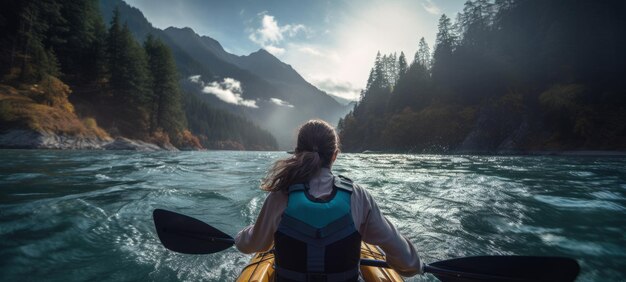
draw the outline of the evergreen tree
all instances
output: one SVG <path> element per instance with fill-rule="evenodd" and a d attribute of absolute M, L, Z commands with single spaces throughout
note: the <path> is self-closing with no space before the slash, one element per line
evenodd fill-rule
<path fill-rule="evenodd" d="M 423 36 L 419 41 L 418 50 L 415 55 L 413 62 L 413 64 L 418 64 L 425 68 L 426 69 L 430 69 L 431 65 L 431 56 L 430 49 L 427 43 L 424 38 Z"/>
<path fill-rule="evenodd" d="M 189 128 L 194 134 L 198 136 L 204 147 L 215 149 L 238 149 L 261 150 L 276 150 L 278 147 L 277 142 L 271 134 L 244 118 L 212 107 L 191 94 L 185 94 L 183 98 L 185 113 L 189 124 Z"/>
<path fill-rule="evenodd" d="M 149 135 L 149 129 L 150 119 L 153 97 L 150 87 L 150 80 L 146 55 L 143 48 L 135 41 L 126 25 L 121 25 L 119 21 L 119 11 L 115 10 L 113 19 L 112 19 L 107 42 L 108 52 L 108 61 L 109 81 L 110 91 L 112 95 L 110 103 L 117 112 L 114 116 L 115 122 L 115 126 L 122 135 L 142 139 L 146 139 Z"/>
<path fill-rule="evenodd" d="M 385 61 L 386 61 L 385 57 L 381 57 L 380 51 L 379 50 L 376 56 L 374 67 L 374 77 L 371 88 L 373 88 L 377 89 L 386 87 L 389 84 L 387 78 L 385 68 Z"/>
<path fill-rule="evenodd" d="M 19 1 L 15 0 L 10 0 L 2 4 L 3 8 L 0 14 L 0 19 L 5 18 L 1 28 L 3 32 L 0 44 L 4 49 L 0 57 L 3 63 L 0 67 L 3 73 L 8 75 L 3 78 L 10 82 L 33 83 L 39 82 L 47 75 L 57 76 L 59 72 L 59 64 L 51 44 L 64 40 L 55 35 L 58 28 L 62 26 L 65 20 L 60 13 L 61 6 L 56 0 L 44 0 L 40 1 L 28 0 Z"/>
<path fill-rule="evenodd" d="M 466 1 L 463 13 L 459 14 L 459 19 L 457 24 L 459 25 L 459 32 L 462 36 L 463 44 L 466 47 L 484 48 L 484 45 L 488 43 L 487 39 L 489 28 L 493 18 L 493 4 L 486 0 L 477 0 L 473 1 Z"/>
<path fill-rule="evenodd" d="M 452 56 L 455 45 L 456 36 L 453 33 L 451 20 L 444 14 L 439 18 L 438 29 L 438 33 L 437 33 L 435 49 L 433 56 L 433 65 L 432 70 L 434 80 L 444 80 L 448 78 L 453 60 Z"/>
<path fill-rule="evenodd" d="M 93 52 L 103 48 L 103 32 L 104 24 L 99 11 L 97 0 L 77 0 L 75 1 L 63 1 L 60 10 L 64 21 L 47 35 L 60 38 L 63 40 L 56 40 L 52 46 L 58 57 L 66 80 L 74 80 L 77 76 L 82 79 L 95 77 L 84 76 L 85 73 L 93 74 L 98 73 L 97 68 L 101 68 L 103 63 L 99 55 Z M 101 47 L 95 47 L 98 43 Z"/>
<path fill-rule="evenodd" d="M 403 52 L 401 52 L 401 53 L 398 60 L 398 69 L 399 77 L 401 77 L 405 74 L 406 74 L 408 68 L 406 58 Z"/>
<path fill-rule="evenodd" d="M 181 93 L 179 89 L 178 80 L 175 63 L 169 48 L 162 43 L 159 39 L 156 39 L 150 34 L 145 41 L 144 46 L 148 59 L 148 65 L 151 76 L 153 99 L 151 107 L 150 131 L 153 132 L 160 128 L 166 132 L 174 143 L 179 143 L 179 137 L 186 125 L 186 120 L 183 111 L 181 101 Z"/>

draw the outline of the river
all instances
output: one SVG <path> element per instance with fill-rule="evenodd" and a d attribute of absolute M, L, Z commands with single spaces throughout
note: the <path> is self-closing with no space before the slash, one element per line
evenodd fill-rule
<path fill-rule="evenodd" d="M 289 155 L 282 152 L 241 152 L 219 151 L 193 152 L 147 152 L 16 150 L 0 150 L 0 281 L 233 281 L 251 257 L 237 252 L 234 248 L 212 255 L 186 255 L 170 252 L 161 245 L 155 233 L 150 213 L 156 208 L 164 208 L 196 217 L 232 235 L 255 220 L 266 194 L 257 188 L 268 166 L 275 160 Z M 578 281 L 626 281 L 626 157 L 418 155 L 388 154 L 341 154 L 332 171 L 345 175 L 365 187 L 376 199 L 383 212 L 418 249 L 425 262 L 475 255 L 533 255 L 566 256 L 577 259 L 582 268 Z M 407 281 L 437 281 L 430 274 Z"/>

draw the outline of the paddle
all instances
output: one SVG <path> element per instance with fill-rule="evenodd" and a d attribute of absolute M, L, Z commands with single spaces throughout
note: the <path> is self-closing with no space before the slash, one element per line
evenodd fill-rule
<path fill-rule="evenodd" d="M 439 261 L 424 266 L 424 272 L 431 273 L 444 282 L 468 281 L 572 281 L 578 276 L 579 266 L 577 262 L 571 258 L 557 257 L 515 256 L 475 256 Z M 153 218 L 158 236 L 163 245 L 168 249 L 176 252 L 188 254 L 208 254 L 218 252 L 233 246 L 234 242 L 233 238 L 217 229 L 201 221 L 191 217 L 162 209 L 156 209 L 153 213 Z M 385 261 L 362 259 L 360 265 L 390 268 Z"/>

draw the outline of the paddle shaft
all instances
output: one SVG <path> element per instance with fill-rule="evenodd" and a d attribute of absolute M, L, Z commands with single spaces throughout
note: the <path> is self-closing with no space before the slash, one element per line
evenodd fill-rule
<path fill-rule="evenodd" d="M 436 266 L 424 265 L 423 273 L 429 273 L 442 275 L 452 277 L 461 278 L 465 278 L 481 280 L 492 280 L 515 281 L 530 281 L 526 279 L 519 279 L 508 277 L 499 276 L 491 275 L 487 275 L 475 273 L 469 273 L 465 272 L 442 269 Z M 360 266 L 369 266 L 387 268 L 391 268 L 386 261 L 369 259 L 360 259 Z"/>
<path fill-rule="evenodd" d="M 474 281 L 478 280 L 507 281 L 574 281 L 580 270 L 578 263 L 574 259 L 559 257 L 502 256 L 478 256 L 474 257 L 466 257 L 435 262 L 424 266 L 423 272 L 432 274 L 443 281 Z M 169 211 L 157 209 L 153 213 L 156 230 L 160 240 L 166 248 L 178 252 L 188 254 L 208 254 L 222 251 L 234 245 L 234 239 L 227 234 L 203 222 L 191 217 Z M 360 259 L 360 265 L 365 266 L 390 268 L 386 261 L 370 259 Z"/>
<path fill-rule="evenodd" d="M 499 279 L 503 280 L 507 279 L 510 281 L 517 281 L 518 279 L 514 279 L 507 277 L 496 276 L 490 275 L 485 275 L 473 273 L 469 273 L 457 271 L 453 271 L 439 268 L 434 266 L 426 265 L 424 267 L 424 272 L 426 272 L 460 278 L 485 279 Z M 167 232 L 171 232 L 175 233 L 193 238 L 205 240 L 212 242 L 220 242 L 234 244 L 234 239 L 230 238 L 223 238 L 208 236 L 203 234 L 199 234 L 191 232 L 187 232 L 178 230 L 164 230 Z M 391 268 L 387 262 L 382 260 L 366 259 L 360 259 L 360 266 L 366 266 L 387 268 Z M 527 280 L 519 279 L 521 281 L 525 281 Z"/>

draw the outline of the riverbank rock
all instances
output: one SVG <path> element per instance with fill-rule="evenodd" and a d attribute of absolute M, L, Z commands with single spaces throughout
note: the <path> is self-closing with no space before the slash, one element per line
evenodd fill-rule
<path fill-rule="evenodd" d="M 178 151 L 178 149 L 173 146 L 160 147 L 154 144 L 136 140 L 120 137 L 114 139 L 110 138 L 103 138 L 95 136 L 74 136 L 44 132 L 40 132 L 27 129 L 13 129 L 0 132 L 0 148 L 15 149 L 50 149 L 73 150 L 122 150 L 145 151 L 159 151 L 163 150 Z"/>
<path fill-rule="evenodd" d="M 0 148 L 40 149 L 102 149 L 103 145 L 110 143 L 113 140 L 109 138 L 102 138 L 95 136 L 80 136 L 58 135 L 53 133 L 41 132 L 25 129 L 15 129 L 13 130 L 8 130 L 0 133 Z"/>
<path fill-rule="evenodd" d="M 146 151 L 159 151 L 164 149 L 154 144 L 149 143 L 137 140 L 132 140 L 127 138 L 121 137 L 117 137 L 114 141 L 107 144 L 103 146 L 103 149 L 108 150 L 123 150 Z"/>

